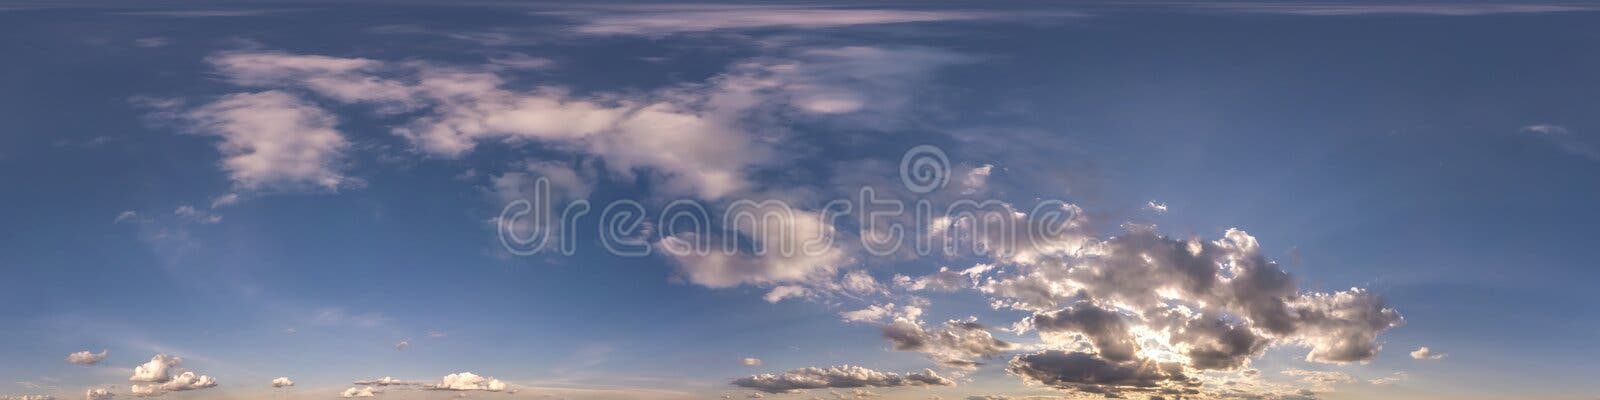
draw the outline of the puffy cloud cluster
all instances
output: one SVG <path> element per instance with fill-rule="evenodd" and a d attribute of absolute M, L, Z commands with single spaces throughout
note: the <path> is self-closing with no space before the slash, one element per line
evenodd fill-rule
<path fill-rule="evenodd" d="M 362 388 L 351 387 L 342 392 L 340 396 L 344 398 L 375 397 L 383 391 L 370 386 Z"/>
<path fill-rule="evenodd" d="M 86 350 L 69 354 L 66 358 L 66 361 L 73 364 L 86 365 L 94 365 L 104 360 L 108 354 L 108 350 L 102 350 L 101 352 L 95 353 Z"/>
<path fill-rule="evenodd" d="M 108 388 L 90 388 L 92 389 L 87 389 L 84 396 L 85 400 L 110 400 L 115 398 L 115 394 Z"/>
<path fill-rule="evenodd" d="M 931 370 L 901 374 L 877 371 L 859 366 L 844 365 L 825 368 L 812 367 L 789 370 L 780 374 L 763 374 L 737 379 L 732 384 L 769 393 L 796 393 L 811 389 L 878 387 L 924 386 L 954 386 L 954 381 L 943 377 Z"/>
<path fill-rule="evenodd" d="M 314 104 L 285 91 L 270 90 L 261 92 L 232 94 L 183 114 L 182 118 L 190 122 L 195 133 L 218 137 L 217 149 L 223 156 L 222 165 L 239 190 L 335 190 L 342 186 L 360 183 L 344 175 L 342 161 L 351 143 L 336 128 L 337 118 Z"/>
<path fill-rule="evenodd" d="M 158 354 L 148 362 L 135 367 L 133 375 L 128 380 L 138 382 L 165 382 L 171 379 L 170 371 L 182 363 L 181 357 L 173 357 L 162 354 Z"/>
<path fill-rule="evenodd" d="M 165 392 L 194 390 L 214 387 L 218 384 L 215 379 L 209 376 L 197 374 L 191 371 L 181 371 L 182 358 L 158 354 L 148 362 L 136 367 L 129 381 L 151 383 L 147 385 L 132 385 L 130 389 L 134 395 L 143 396 L 154 396 Z M 176 377 L 172 374 L 179 371 Z"/>
<path fill-rule="evenodd" d="M 1292 343 L 1310 347 L 1307 360 L 1323 362 L 1349 362 L 1370 360 L 1378 351 L 1377 334 L 1404 321 L 1396 311 L 1386 307 L 1381 298 L 1358 288 L 1332 293 L 1300 292 L 1289 274 L 1263 256 L 1255 238 L 1239 230 L 1228 230 L 1220 241 L 1176 240 L 1137 227 L 1125 235 L 1091 243 L 1079 253 L 1037 263 L 1020 265 L 1016 274 L 986 279 L 980 286 L 998 305 L 1035 312 L 1029 321 L 1042 332 L 1071 332 L 1085 336 L 1105 359 L 1126 360 L 1136 351 L 1135 326 L 1163 346 L 1150 350 L 1182 353 L 1191 367 L 1202 369 L 1236 369 L 1271 343 Z"/>
<path fill-rule="evenodd" d="M 503 382 L 495 378 L 479 376 L 470 372 L 464 372 L 460 373 L 450 374 L 442 378 L 438 383 L 431 386 L 431 389 L 444 390 L 467 391 L 489 391 L 498 392 L 507 390 L 507 385 Z"/>
<path fill-rule="evenodd" d="M 55 396 L 45 395 L 0 395 L 0 400 L 55 400 Z"/>
<path fill-rule="evenodd" d="M 1008 371 L 1028 381 L 1063 389 L 1072 389 L 1084 392 L 1115 394 L 1125 391 L 1135 391 L 1174 394 L 1196 394 L 1199 381 L 1186 375 L 1182 364 L 1154 362 L 1147 360 L 1111 361 L 1090 353 L 1047 350 L 1041 352 L 1017 356 L 1011 360 Z"/>
<path fill-rule="evenodd" d="M 275 388 L 290 387 L 294 386 L 295 384 L 292 380 L 287 377 L 279 377 L 271 380 L 271 386 Z"/>
<path fill-rule="evenodd" d="M 997 339 L 989 332 L 988 328 L 972 319 L 948 321 L 940 328 L 925 329 L 920 322 L 912 319 L 899 318 L 892 322 L 883 325 L 883 336 L 890 341 L 894 350 L 920 352 L 924 353 L 943 366 L 961 369 L 970 369 L 980 364 L 979 359 L 991 358 L 1014 347 L 1013 344 Z"/>

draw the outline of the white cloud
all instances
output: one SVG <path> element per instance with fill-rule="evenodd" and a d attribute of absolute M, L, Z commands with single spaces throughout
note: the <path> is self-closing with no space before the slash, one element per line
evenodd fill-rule
<path fill-rule="evenodd" d="M 97 353 L 93 353 L 88 350 L 71 353 L 66 357 L 66 361 L 73 364 L 86 365 L 93 365 L 98 363 L 105 359 L 108 354 L 108 350 L 103 350 Z"/>
<path fill-rule="evenodd" d="M 770 303 L 776 303 L 787 298 L 802 298 L 810 295 L 810 290 L 802 286 L 788 285 L 784 285 L 775 287 L 762 297 L 764 300 Z"/>
<path fill-rule="evenodd" d="M 1329 371 L 1316 371 L 1295 369 L 1281 371 L 1282 374 L 1294 377 L 1304 383 L 1310 384 L 1313 390 L 1321 392 L 1331 391 L 1334 385 L 1351 383 L 1355 380 L 1347 374 L 1341 372 Z"/>
<path fill-rule="evenodd" d="M 341 393 L 341 397 L 346 398 L 375 397 L 383 391 L 370 386 L 367 387 L 358 389 L 359 388 L 352 387 L 347 389 Z"/>
<path fill-rule="evenodd" d="M 497 392 L 506 391 L 508 387 L 505 383 L 495 378 L 479 376 L 470 372 L 462 372 L 447 375 L 441 379 L 438 383 L 431 386 L 432 389 L 443 390 L 466 391 L 488 391 Z"/>
<path fill-rule="evenodd" d="M 752 122 L 787 116 L 786 110 L 813 117 L 848 114 L 851 121 L 874 124 L 892 123 L 933 69 L 968 60 L 964 57 L 932 48 L 839 47 L 802 49 L 783 57 L 764 57 L 734 64 L 734 68 L 701 84 L 673 86 L 646 93 L 575 96 L 562 87 L 544 86 L 526 90 L 510 89 L 495 64 L 475 67 L 450 67 L 418 62 L 392 64 L 374 60 L 266 52 L 227 52 L 211 57 L 211 62 L 229 81 L 249 87 L 302 88 L 343 103 L 374 105 L 382 111 L 427 110 L 392 131 L 429 156 L 461 158 L 483 142 L 538 143 L 562 150 L 599 156 L 611 173 L 628 176 L 645 170 L 670 194 L 693 194 L 705 199 L 717 199 L 752 189 L 748 172 L 781 161 L 770 145 L 786 133 L 783 127 Z M 338 172 L 329 163 L 322 171 Z M 332 132 L 331 116 L 325 129 Z M 343 177 L 330 172 L 322 177 Z"/>
<path fill-rule="evenodd" d="M 1409 353 L 1411 358 L 1419 360 L 1438 360 L 1447 356 L 1446 354 L 1434 351 L 1428 347 L 1424 346 L 1418 348 L 1418 349 Z"/>
<path fill-rule="evenodd" d="M 974 369 L 980 364 L 979 360 L 993 357 L 1013 348 L 1013 344 L 997 339 L 989 332 L 987 327 L 976 322 L 975 317 L 964 320 L 949 320 L 943 326 L 934 328 L 924 328 L 920 321 L 903 317 L 882 325 L 883 336 L 890 341 L 894 350 L 919 352 L 924 353 L 944 367 L 965 370 Z"/>
<path fill-rule="evenodd" d="M 946 267 L 942 267 L 939 271 L 933 274 L 914 278 L 902 275 L 896 275 L 893 280 L 896 286 L 909 291 L 921 291 L 952 292 L 971 287 L 973 284 L 970 279 L 962 273 L 953 271 Z"/>
<path fill-rule="evenodd" d="M 294 386 L 296 384 L 292 380 L 287 377 L 279 377 L 271 380 L 271 386 L 275 388 L 290 387 Z"/>
<path fill-rule="evenodd" d="M 322 109 L 293 95 L 278 90 L 228 95 L 217 101 L 190 111 L 185 115 L 194 125 L 195 132 L 220 138 L 216 146 L 223 156 L 222 164 L 237 188 L 244 190 L 332 190 L 360 183 L 342 174 L 342 156 L 351 144 L 336 128 L 337 119 Z"/>
<path fill-rule="evenodd" d="M 1147 202 L 1143 209 L 1154 211 L 1155 213 L 1162 214 L 1168 212 L 1168 207 L 1166 203 L 1158 202 L 1152 200 Z"/>
<path fill-rule="evenodd" d="M 398 351 L 399 350 L 403 350 L 410 346 L 409 340 L 401 340 L 394 345 L 394 349 Z"/>
<path fill-rule="evenodd" d="M 114 223 L 131 222 L 139 222 L 139 215 L 137 212 L 130 210 L 119 213 L 114 219 Z"/>
<path fill-rule="evenodd" d="M 741 360 L 741 363 L 746 366 L 759 366 L 762 364 L 762 360 L 758 358 L 750 357 L 746 357 Z"/>
<path fill-rule="evenodd" d="M 1406 372 L 1394 372 L 1392 375 L 1380 378 L 1373 379 L 1368 382 L 1374 385 L 1390 385 L 1410 379 Z"/>
<path fill-rule="evenodd" d="M 831 280 L 842 266 L 851 263 L 853 259 L 838 245 L 821 246 L 817 244 L 840 242 L 830 239 L 839 237 L 835 227 L 823 220 L 823 214 L 796 210 L 772 212 L 759 211 L 754 215 L 771 216 L 771 218 L 739 218 L 732 227 L 740 237 L 766 249 L 763 253 L 724 251 L 720 244 L 712 246 L 711 251 L 673 252 L 671 248 L 692 249 L 697 240 L 706 240 L 687 233 L 662 238 L 656 245 L 678 265 L 679 271 L 689 282 L 713 288 L 733 287 L 743 284 L 770 285 L 802 283 L 822 287 L 836 286 Z M 786 291 L 784 296 L 769 296 L 769 299 L 778 300 L 798 292 Z M 713 238 L 708 243 L 722 243 L 723 238 Z M 858 284 L 866 284 L 858 279 Z"/>
<path fill-rule="evenodd" d="M 159 354 L 151 358 L 149 362 L 135 367 L 133 375 L 128 380 L 135 382 L 146 382 L 159 383 L 171 380 L 171 371 L 182 363 L 182 359 L 178 357 L 170 357 L 163 354 Z"/>
<path fill-rule="evenodd" d="M 188 205 L 183 205 L 174 210 L 174 215 L 180 219 L 189 222 L 194 222 L 206 224 L 214 224 L 222 221 L 222 216 L 203 210 L 199 210 L 192 206 Z"/>
<path fill-rule="evenodd" d="M 133 394 L 141 396 L 154 396 L 166 392 L 196 390 L 214 387 L 218 384 L 215 379 L 209 376 L 197 374 L 191 371 L 182 371 L 175 376 L 171 373 L 179 372 L 182 362 L 181 358 L 157 354 L 147 363 L 137 366 L 129 380 L 135 382 L 146 382 L 152 384 L 146 385 L 132 385 L 130 389 Z"/>
<path fill-rule="evenodd" d="M 92 389 L 87 389 L 84 396 L 85 400 L 110 400 L 114 399 L 115 395 L 109 388 L 90 388 Z"/>
<path fill-rule="evenodd" d="M 352 383 L 356 385 L 377 386 L 422 386 L 427 384 L 422 382 L 412 381 L 406 381 L 397 379 L 387 376 L 381 378 L 369 380 L 357 381 Z"/>

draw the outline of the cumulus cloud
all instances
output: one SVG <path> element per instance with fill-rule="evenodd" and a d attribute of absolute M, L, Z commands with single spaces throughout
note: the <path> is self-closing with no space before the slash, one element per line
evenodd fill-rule
<path fill-rule="evenodd" d="M 0 395 L 0 400 L 55 400 L 55 396 L 45 395 Z"/>
<path fill-rule="evenodd" d="M 382 393 L 382 390 L 369 386 L 362 388 L 350 387 L 343 391 L 340 396 L 344 398 L 376 397 L 378 394 Z"/>
<path fill-rule="evenodd" d="M 995 338 L 984 325 L 977 323 L 974 319 L 946 321 L 944 325 L 936 328 L 924 328 L 920 322 L 910 318 L 899 318 L 882 326 L 883 336 L 891 342 L 893 350 L 925 353 L 933 360 L 947 367 L 961 369 L 970 369 L 980 364 L 979 360 L 990 358 L 1013 348 L 1013 344 Z"/>
<path fill-rule="evenodd" d="M 1438 360 L 1446 357 L 1446 354 L 1435 351 L 1426 346 L 1423 346 L 1409 353 L 1411 358 L 1419 360 Z"/>
<path fill-rule="evenodd" d="M 335 190 L 340 187 L 359 183 L 343 174 L 342 158 L 351 144 L 336 128 L 337 118 L 313 104 L 284 91 L 271 90 L 262 92 L 232 94 L 190 111 L 184 116 L 193 123 L 193 132 L 220 138 L 215 147 L 223 154 L 222 166 L 239 190 Z"/>
<path fill-rule="evenodd" d="M 877 371 L 859 366 L 844 365 L 825 368 L 812 367 L 789 370 L 780 374 L 762 374 L 735 380 L 734 385 L 770 393 L 799 393 L 809 389 L 920 386 L 954 386 L 954 381 L 943 377 L 931 370 L 901 374 Z"/>
<path fill-rule="evenodd" d="M 1180 363 L 1139 360 L 1116 362 L 1107 360 L 1090 353 L 1048 350 L 1041 352 L 1017 356 L 1011 360 L 1008 372 L 1020 376 L 1026 381 L 1062 389 L 1071 389 L 1085 392 L 1114 394 L 1127 391 L 1142 392 L 1154 391 L 1159 392 L 1190 393 L 1200 382 L 1184 374 L 1184 367 Z"/>
<path fill-rule="evenodd" d="M 759 366 L 762 364 L 762 360 L 758 358 L 752 357 L 746 357 L 741 360 L 741 363 L 746 366 Z"/>
<path fill-rule="evenodd" d="M 105 359 L 108 354 L 108 350 L 103 350 L 97 353 L 93 353 L 88 350 L 71 353 L 66 357 L 66 361 L 73 364 L 86 365 L 93 365 L 98 363 Z"/>
<path fill-rule="evenodd" d="M 271 386 L 275 388 L 290 387 L 294 386 L 295 384 L 292 380 L 287 377 L 279 377 L 271 380 Z"/>
<path fill-rule="evenodd" d="M 1028 322 L 1034 328 L 1043 333 L 1050 333 L 1066 331 L 1079 333 L 1089 338 L 1099 356 L 1113 362 L 1125 362 L 1135 359 L 1135 353 L 1139 348 L 1128 325 L 1121 314 L 1110 310 L 1103 309 L 1089 302 L 1079 302 L 1073 306 L 1052 312 L 1034 314 Z"/>
<path fill-rule="evenodd" d="M 172 391 L 183 391 L 203 389 L 217 386 L 217 381 L 212 377 L 181 370 L 182 358 L 157 354 L 148 362 L 135 367 L 134 372 L 129 381 L 151 383 L 147 385 L 132 385 L 130 389 L 133 394 L 140 396 L 153 396 Z M 179 372 L 174 377 L 173 372 Z"/>
<path fill-rule="evenodd" d="M 447 375 L 438 382 L 430 387 L 432 389 L 443 390 L 466 391 L 486 391 L 499 392 L 507 390 L 507 384 L 495 378 L 479 376 L 470 372 L 463 372 Z"/>
<path fill-rule="evenodd" d="M 92 389 L 87 389 L 84 396 L 85 400 L 111 400 L 115 398 L 115 394 L 108 388 L 90 388 Z"/>
<path fill-rule="evenodd" d="M 171 371 L 182 363 L 181 357 L 173 357 L 162 354 L 158 354 L 148 362 L 135 367 L 133 375 L 129 379 L 130 381 L 159 383 L 171 380 Z"/>
<path fill-rule="evenodd" d="M 1031 320 L 1044 333 L 1061 330 L 1083 334 L 1099 352 L 1098 356 L 1116 361 L 1129 359 L 1130 352 L 1174 353 L 1183 355 L 1188 366 L 1200 369 L 1235 369 L 1274 342 L 1308 346 L 1307 360 L 1336 363 L 1368 361 L 1378 352 L 1377 334 L 1404 322 L 1398 312 L 1385 306 L 1383 299 L 1358 288 L 1333 293 L 1301 292 L 1287 273 L 1262 255 L 1255 238 L 1239 230 L 1228 230 L 1219 241 L 1167 238 L 1147 229 L 1134 228 L 1124 235 L 1090 242 L 1077 254 L 1020 265 L 1014 274 L 988 278 L 978 286 L 1000 306 L 1036 312 Z M 1156 347 L 1137 349 L 1134 343 Z M 1115 308 L 1092 311 L 1110 305 Z"/>
<path fill-rule="evenodd" d="M 406 349 L 410 346 L 409 340 L 402 340 L 393 345 L 394 349 L 398 351 Z"/>

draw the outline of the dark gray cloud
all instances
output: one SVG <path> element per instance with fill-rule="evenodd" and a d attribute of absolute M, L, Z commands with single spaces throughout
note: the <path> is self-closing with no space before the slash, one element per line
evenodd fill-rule
<path fill-rule="evenodd" d="M 1090 353 L 1048 350 L 1041 352 L 1017 356 L 1011 360 L 1008 372 L 1019 376 L 1028 381 L 1052 387 L 1092 393 L 1116 394 L 1125 391 L 1186 393 L 1191 392 L 1198 393 L 1192 388 L 1199 385 L 1198 381 L 1184 374 L 1184 367 L 1177 363 L 1163 363 L 1146 360 L 1137 360 L 1125 362 L 1112 362 Z"/>
<path fill-rule="evenodd" d="M 915 386 L 955 386 L 954 381 L 943 377 L 931 370 L 901 374 L 890 372 L 882 372 L 858 366 L 843 365 L 825 368 L 811 367 L 790 370 L 779 374 L 761 374 L 734 380 L 731 384 L 769 393 L 796 393 L 811 389 Z"/>

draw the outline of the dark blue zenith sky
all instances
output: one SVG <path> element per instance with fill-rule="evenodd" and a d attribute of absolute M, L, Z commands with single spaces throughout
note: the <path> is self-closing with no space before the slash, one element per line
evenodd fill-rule
<path fill-rule="evenodd" d="M 1596 300 L 1600 190 L 1600 4 L 1507 2 L 868 3 L 170 2 L 0 2 L 0 379 L 0 399 L 564 398 L 569 399 L 847 398 L 926 399 L 1591 399 L 1600 393 L 1600 300 Z"/>

